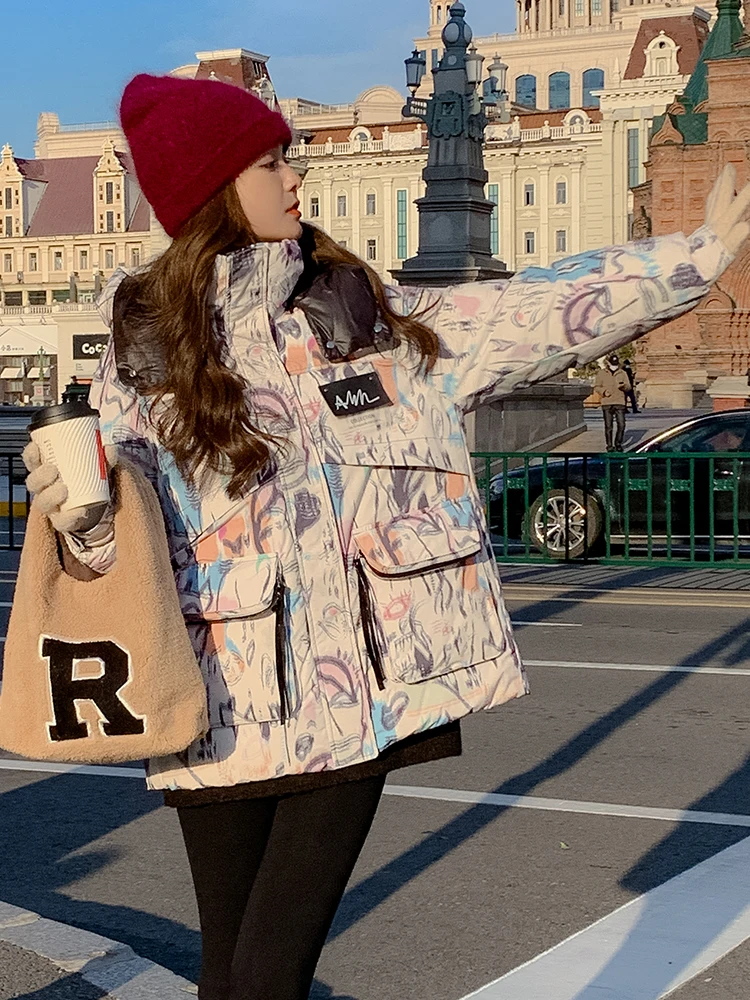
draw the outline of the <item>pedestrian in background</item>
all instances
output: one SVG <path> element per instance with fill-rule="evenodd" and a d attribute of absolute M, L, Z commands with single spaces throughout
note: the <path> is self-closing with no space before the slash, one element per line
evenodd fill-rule
<path fill-rule="evenodd" d="M 689 237 L 680 234 L 593 252 L 518 273 L 513 279 L 433 291 L 385 286 L 367 265 L 320 230 L 300 223 L 299 178 L 284 156 L 292 136 L 283 118 L 249 93 L 225 83 L 140 75 L 125 89 L 120 116 L 142 190 L 173 243 L 160 257 L 140 268 L 117 270 L 99 304 L 113 335 L 92 386 L 89 402 L 100 411 L 104 442 L 139 466 L 154 484 L 164 517 L 177 586 L 191 640 L 205 680 L 210 730 L 180 755 L 148 761 L 148 784 L 177 809 L 194 882 L 203 935 L 199 1000 L 302 1000 L 308 995 L 318 957 L 376 811 L 388 771 L 460 753 L 460 718 L 526 694 L 526 681 L 515 643 L 464 435 L 464 415 L 478 404 L 586 364 L 698 304 L 750 230 L 741 219 L 750 203 L 750 186 L 735 200 L 733 174 L 724 172 L 711 199 L 706 225 Z M 118 559 L 111 511 L 89 530 L 60 507 L 68 493 L 57 472 L 30 444 L 25 454 L 35 501 L 60 533 L 64 559 L 104 575 Z"/>
<path fill-rule="evenodd" d="M 626 359 L 623 363 L 622 367 L 628 378 L 629 382 L 629 389 L 625 392 L 626 404 L 626 409 L 628 401 L 634 414 L 639 413 L 636 391 L 636 374 L 629 359 Z"/>
<path fill-rule="evenodd" d="M 599 395 L 604 421 L 606 448 L 608 452 L 622 451 L 626 422 L 626 394 L 630 388 L 628 376 L 621 366 L 618 354 L 611 354 L 607 359 L 605 365 L 597 374 L 593 390 Z M 616 423 L 616 432 L 613 440 L 613 428 Z"/>

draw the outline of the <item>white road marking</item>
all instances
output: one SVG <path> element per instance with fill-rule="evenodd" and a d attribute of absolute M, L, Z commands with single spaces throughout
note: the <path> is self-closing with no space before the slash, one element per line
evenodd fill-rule
<path fill-rule="evenodd" d="M 750 938 L 750 836 L 634 900 L 499 979 L 469 994 L 463 1000 L 601 1000 L 605 997 L 621 1000 L 658 1000 L 669 995 Z"/>
<path fill-rule="evenodd" d="M 574 623 L 546 622 L 513 621 L 514 627 L 530 626 L 562 628 L 582 628 L 584 624 Z"/>
<path fill-rule="evenodd" d="M 660 808 L 515 795 L 427 787 L 386 785 L 385 794 L 414 798 L 430 799 L 472 805 L 484 805 L 535 810 L 662 821 L 676 823 L 701 823 L 711 825 L 750 827 L 750 815 L 706 812 L 695 810 L 677 810 Z"/>
<path fill-rule="evenodd" d="M 504 598 L 507 603 L 552 602 L 582 604 L 607 604 L 637 606 L 712 607 L 750 609 L 750 591 L 697 590 L 669 590 L 662 588 L 624 588 L 617 590 L 600 590 L 588 587 L 553 587 L 536 584 L 506 584 L 503 589 Z"/>
<path fill-rule="evenodd" d="M 430 787 L 386 785 L 384 794 L 397 797 L 418 798 L 472 805 L 481 805 L 626 818 L 653 820 L 674 823 L 696 823 L 750 828 L 750 815 L 706 812 L 695 810 L 680 810 L 525 796 L 519 796 Z M 8 770 L 49 773 L 145 779 L 145 771 L 139 767 L 83 765 L 10 759 L 0 759 L 0 770 Z"/>
<path fill-rule="evenodd" d="M 0 770 L 8 770 L 63 774 L 76 774 L 94 776 L 102 776 L 145 779 L 146 775 L 143 768 L 136 767 L 89 765 L 84 765 L 11 759 L 0 759 Z"/>
<path fill-rule="evenodd" d="M 673 672 L 682 673 L 728 676 L 750 676 L 750 669 L 712 667 L 695 665 L 691 666 L 673 665 L 653 665 L 618 663 L 606 663 L 547 660 L 524 660 L 524 664 L 528 667 L 545 667 L 596 670 L 649 672 L 671 673 Z"/>

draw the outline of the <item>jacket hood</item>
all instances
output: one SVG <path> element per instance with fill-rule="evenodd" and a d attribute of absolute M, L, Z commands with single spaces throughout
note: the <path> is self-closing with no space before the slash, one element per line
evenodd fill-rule
<path fill-rule="evenodd" d="M 257 243 L 225 255 L 217 255 L 215 264 L 216 274 L 216 305 L 223 309 L 231 299 L 237 299 L 240 286 L 243 293 L 252 297 L 249 301 L 264 302 L 272 318 L 280 313 L 291 296 L 304 270 L 302 251 L 297 241 L 286 240 L 272 243 Z M 96 303 L 101 318 L 108 327 L 112 327 L 114 298 L 118 287 L 125 278 L 143 271 L 144 267 L 120 267 L 114 273 L 103 289 Z"/>

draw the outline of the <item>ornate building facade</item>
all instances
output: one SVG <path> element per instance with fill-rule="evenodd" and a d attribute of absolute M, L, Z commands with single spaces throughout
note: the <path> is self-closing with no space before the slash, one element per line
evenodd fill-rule
<path fill-rule="evenodd" d="M 622 77 L 643 23 L 646 19 L 680 17 L 691 14 L 694 5 L 673 0 L 516 0 L 516 29 L 514 33 L 482 36 L 473 39 L 477 50 L 489 60 L 498 52 L 508 66 L 508 88 L 512 101 L 532 109 L 560 110 L 567 107 L 598 107 L 597 92 Z M 416 40 L 416 47 L 426 55 L 428 71 L 441 57 L 441 33 L 448 18 L 452 0 L 429 0 L 429 26 L 427 34 Z M 423 82 L 422 93 L 430 93 L 433 80 L 428 72 Z M 715 3 L 706 3 L 704 12 L 710 19 L 715 13 Z"/>
<path fill-rule="evenodd" d="M 663 5 L 639 9 L 630 43 L 585 108 L 563 89 L 568 106 L 537 110 L 513 100 L 507 114 L 493 118 L 486 134 L 487 196 L 496 206 L 492 222 L 492 250 L 513 270 L 532 264 L 545 265 L 569 254 L 629 239 L 633 209 L 632 189 L 644 181 L 648 131 L 654 117 L 662 114 L 689 81 L 707 34 L 708 14 L 699 8 L 684 7 L 665 14 Z M 94 372 L 96 357 L 80 351 L 102 348 L 91 336 L 106 336 L 90 303 L 116 266 L 144 262 L 169 243 L 140 194 L 125 140 L 116 123 L 61 125 L 56 115 L 45 111 L 39 118 L 35 160 L 21 160 L 7 146 L 0 162 L 0 189 L 7 211 L 0 228 L 0 361 L 3 331 L 11 322 L 29 327 L 43 319 L 59 328 L 60 385 L 73 374 L 83 381 Z M 305 173 L 300 195 L 305 219 L 320 225 L 369 262 L 386 280 L 417 247 L 418 217 L 415 202 L 423 193 L 422 171 L 427 159 L 426 135 L 420 122 L 402 118 L 403 96 L 391 87 L 371 87 L 350 104 L 331 106 L 300 98 L 277 100 L 264 55 L 242 49 L 196 53 L 197 62 L 174 69 L 174 75 L 217 79 L 247 88 L 284 113 L 294 128 L 297 143 L 290 151 Z M 577 27 L 555 25 L 553 33 L 530 31 L 524 20 L 518 44 L 534 46 L 542 40 L 555 48 L 559 65 L 565 65 Z M 431 1 L 431 39 L 437 37 L 437 4 Z"/>
<path fill-rule="evenodd" d="M 638 217 L 642 220 L 638 236 L 681 231 L 689 233 L 703 222 L 707 194 L 726 163 L 736 165 L 738 188 L 750 180 L 750 38 L 744 35 L 740 16 L 740 0 L 719 0 L 718 17 L 691 79 L 682 93 L 654 123 L 646 182 L 634 191 Z M 680 406 L 698 404 L 707 393 L 727 405 L 742 404 L 748 395 L 746 374 L 750 364 L 750 249 L 744 250 L 696 310 L 659 328 L 639 343 L 638 351 L 639 373 L 647 379 L 649 405 Z"/>

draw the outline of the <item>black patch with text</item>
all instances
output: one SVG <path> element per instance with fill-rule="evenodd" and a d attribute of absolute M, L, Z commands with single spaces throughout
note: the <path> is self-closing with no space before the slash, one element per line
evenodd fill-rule
<path fill-rule="evenodd" d="M 367 410 L 394 405 L 386 393 L 378 374 L 374 372 L 352 377 L 320 386 L 320 391 L 334 414 L 338 416 L 349 416 L 361 413 Z"/>

